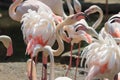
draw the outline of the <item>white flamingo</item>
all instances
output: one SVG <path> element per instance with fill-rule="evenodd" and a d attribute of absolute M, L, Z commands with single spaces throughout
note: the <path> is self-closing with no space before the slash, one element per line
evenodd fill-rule
<path fill-rule="evenodd" d="M 5 35 L 1 35 L 0 38 L 0 40 L 7 49 L 7 53 L 6 56 L 8 56 L 8 57 L 12 55 L 13 53 L 12 41 L 10 37 Z"/>
<path fill-rule="evenodd" d="M 116 73 L 118 73 L 120 70 L 120 62 L 119 64 L 120 52 L 119 45 L 117 45 L 116 41 L 114 39 L 110 34 L 106 33 L 105 32 L 105 37 L 103 37 L 100 33 L 99 36 L 98 40 L 96 40 L 92 43 L 86 47 L 84 49 L 82 53 L 82 57 L 81 66 L 83 62 L 84 57 L 85 58 L 86 58 L 85 66 L 87 66 L 88 67 L 87 72 L 88 70 L 88 74 L 85 79 L 86 80 L 94 80 L 92 79 L 96 77 L 103 78 L 108 78 L 109 80 L 113 80 L 114 77 Z M 120 42 L 120 39 L 119 40 Z"/>
<path fill-rule="evenodd" d="M 55 56 L 57 56 L 61 54 L 64 49 L 63 43 L 59 36 L 58 35 L 58 30 L 56 34 L 55 36 L 56 24 L 55 26 L 53 15 L 51 14 L 47 11 L 40 7 L 41 8 L 37 11 L 39 12 L 29 10 L 28 13 L 24 14 L 23 17 L 22 21 L 23 23 L 22 28 L 24 39 L 27 44 L 27 48 L 26 51 L 29 55 L 30 53 L 32 58 L 33 53 L 34 55 L 38 55 L 34 53 L 38 53 L 38 52 L 43 50 L 44 46 L 49 45 L 47 46 L 52 46 L 54 43 L 56 39 L 57 39 L 59 47 L 57 50 L 52 50 Z M 74 15 L 68 16 L 67 20 L 66 18 L 65 21 L 60 23 L 59 25 L 58 23 L 57 30 L 61 29 L 61 27 L 63 27 L 65 25 L 72 24 L 83 18 L 84 18 L 83 15 L 83 13 L 79 13 Z M 41 4 L 42 6 L 42 3 Z"/>
<path fill-rule="evenodd" d="M 67 77 L 68 72 L 71 67 L 72 63 L 72 51 L 74 44 L 78 44 L 83 40 L 87 42 L 87 43 L 91 43 L 92 41 L 92 36 L 96 37 L 99 35 L 97 33 L 92 27 L 86 26 L 83 24 L 79 22 L 83 22 L 86 20 L 82 19 L 83 20 L 79 21 L 73 25 L 71 25 L 64 27 L 64 30 L 66 30 L 68 34 L 68 36 L 71 40 L 71 51 L 70 56 L 71 54 L 70 59 L 69 66 L 67 71 L 66 74 Z M 79 62 L 78 59 L 80 58 L 77 58 L 76 65 L 76 70 Z M 80 52 L 79 50 L 78 50 L 79 55 L 78 53 L 79 56 Z M 79 48 L 80 50 L 80 46 L 79 44 Z M 75 75 L 76 77 L 76 74 Z"/>

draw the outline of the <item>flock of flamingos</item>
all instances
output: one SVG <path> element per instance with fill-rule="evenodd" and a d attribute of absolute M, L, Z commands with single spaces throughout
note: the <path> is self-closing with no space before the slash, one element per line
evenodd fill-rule
<path fill-rule="evenodd" d="M 68 74 L 71 67 L 72 61 L 72 51 L 74 44 L 79 44 L 83 40 L 87 42 L 89 44 L 83 50 L 81 54 L 82 59 L 81 61 L 81 65 L 83 64 L 83 60 L 86 59 L 85 66 L 85 70 L 87 73 L 85 80 L 92 80 L 96 77 L 100 79 L 101 80 L 120 80 L 119 78 L 120 66 L 120 45 L 119 47 L 120 39 L 120 12 L 117 13 L 109 18 L 104 25 L 104 26 L 100 31 L 99 33 L 95 30 L 101 23 L 103 19 L 103 12 L 101 8 L 99 6 L 95 5 L 90 6 L 88 9 L 83 12 L 81 12 L 81 5 L 78 0 L 73 0 L 73 7 L 71 4 L 71 0 L 65 0 L 69 9 L 69 15 L 67 15 L 64 11 L 63 4 L 62 0 L 24 0 L 26 1 L 20 0 L 13 0 L 13 4 L 10 5 L 9 10 L 9 16 L 14 20 L 22 23 L 21 29 L 23 34 L 23 38 L 26 45 L 27 45 L 25 54 L 30 55 L 31 60 L 30 58 L 27 62 L 27 71 L 29 80 L 37 80 L 36 61 L 37 63 L 38 53 L 41 52 L 43 53 L 42 60 L 43 66 L 41 76 L 42 74 L 42 76 L 41 80 L 73 80 L 69 78 Z M 64 77 L 59 77 L 55 79 L 54 66 L 54 56 L 59 56 L 64 50 L 64 41 L 71 44 L 70 62 L 66 73 Z M 6 56 L 10 56 L 13 54 L 12 45 L 12 40 L 10 37 L 5 35 L 1 35 L 0 37 L 0 41 L 2 41 L 4 45 L 7 49 L 7 53 Z M 91 26 L 90 27 L 85 19 L 85 18 L 91 14 L 97 13 L 98 12 L 99 13 L 99 17 L 97 21 Z M 50 66 L 51 64 L 49 78 L 47 79 L 47 67 L 46 69 L 47 63 L 47 59 L 49 55 L 50 59 Z M 55 50 L 51 48 L 55 42 L 56 40 L 58 44 L 58 49 Z M 77 74 L 77 69 L 79 62 L 77 58 L 76 72 Z M 79 59 L 80 53 L 80 51 L 78 51 L 78 57 Z M 76 80 L 76 73 L 75 76 L 74 80 Z M 80 44 L 79 46 L 80 49 Z M 115 77 L 118 76 L 117 78 Z"/>

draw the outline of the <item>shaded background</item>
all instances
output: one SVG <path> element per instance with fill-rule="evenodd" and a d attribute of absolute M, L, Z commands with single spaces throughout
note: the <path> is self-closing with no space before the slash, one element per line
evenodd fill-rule
<path fill-rule="evenodd" d="M 25 50 L 26 46 L 23 40 L 23 38 L 21 30 L 21 24 L 18 22 L 14 21 L 9 17 L 8 13 L 8 9 L 10 5 L 13 2 L 10 0 L 0 0 L 0 35 L 7 35 L 11 37 L 13 41 L 13 43 L 14 55 L 8 60 L 7 61 L 16 61 L 14 62 L 21 61 L 26 61 L 28 57 L 29 56 L 25 56 Z M 82 11 L 83 11 L 92 5 L 96 4 L 97 5 L 101 7 L 104 13 L 104 15 L 105 15 L 102 23 L 99 27 L 98 29 L 97 27 L 97 32 L 99 32 L 99 30 L 103 27 L 106 20 L 106 7 L 105 0 L 78 0 L 81 2 L 82 6 Z M 109 3 L 108 8 L 109 13 L 108 18 L 114 14 L 118 13 L 120 10 L 120 0 L 108 0 Z M 3 47 L 2 43 L 0 43 L 0 61 L 5 61 L 7 60 L 4 60 L 6 52 L 6 50 L 4 46 Z M 93 14 L 89 16 L 89 21 L 88 19 L 89 25 L 92 25 L 97 19 L 99 15 L 96 13 L 97 14 Z M 70 45 L 71 44 L 65 43 L 65 51 L 63 52 L 66 52 L 70 50 Z M 68 10 L 67 5 L 66 7 L 66 2 L 64 5 L 65 12 L 68 13 L 69 13 Z M 82 47 L 83 47 L 88 44 L 83 41 L 82 43 Z M 54 49 L 57 48 L 57 44 L 55 44 L 54 47 Z M 78 48 L 77 47 L 77 45 L 75 45 L 74 49 Z M 57 57 L 58 61 L 60 57 Z M 96 1 L 100 1 L 101 2 L 96 2 Z"/>

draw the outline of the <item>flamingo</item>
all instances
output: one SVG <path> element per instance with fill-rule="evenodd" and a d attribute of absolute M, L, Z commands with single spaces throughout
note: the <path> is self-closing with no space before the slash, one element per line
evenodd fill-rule
<path fill-rule="evenodd" d="M 85 79 L 86 80 L 94 80 L 92 79 L 96 77 L 103 78 L 108 78 L 109 80 L 113 80 L 114 77 L 116 73 L 118 73 L 120 70 L 120 65 L 119 61 L 120 55 L 119 44 L 118 46 L 114 38 L 109 34 L 105 32 L 105 37 L 104 37 L 100 34 L 99 34 L 98 40 L 96 40 L 92 43 L 90 44 L 86 47 L 84 49 L 81 55 L 82 55 L 82 59 L 81 64 L 82 65 L 84 57 L 85 58 L 87 59 L 85 63 L 85 67 L 86 66 L 88 67 L 87 72 L 88 70 L 88 74 Z M 120 42 L 120 39 L 119 40 Z"/>
<path fill-rule="evenodd" d="M 91 26 L 90 27 L 84 19 L 83 19 L 79 21 L 73 25 L 71 26 L 76 26 L 77 27 L 82 26 L 80 28 L 88 33 L 93 36 L 97 38 L 98 37 L 98 33 L 93 29 L 95 29 L 99 26 L 103 18 L 103 14 L 102 10 L 99 6 L 95 5 L 92 5 L 92 6 L 88 8 L 88 9 L 84 11 L 86 14 L 87 15 L 93 14 L 94 13 L 99 12 L 100 15 L 97 21 Z M 70 57 L 70 61 L 68 69 L 66 74 L 67 76 L 68 70 L 69 70 L 72 63 L 71 64 L 72 58 L 72 56 Z M 79 62 L 78 61 L 79 57 L 78 57 L 76 63 L 77 64 L 76 67 L 76 72 L 77 70 L 77 66 Z M 71 31 L 71 34 L 69 30 L 70 35 L 74 34 L 73 33 L 73 31 Z M 72 47 L 74 43 L 77 43 L 75 42 L 71 43 L 72 46 L 71 47 Z M 78 53 L 80 53 L 80 50 L 78 50 Z M 72 51 L 71 50 L 71 55 L 72 55 Z M 81 41 L 76 42 L 78 43 Z M 66 29 L 65 29 L 66 31 L 68 30 Z M 73 40 L 75 39 L 73 38 L 72 38 Z M 79 38 L 78 36 L 77 38 Z M 79 56 L 79 54 L 77 55 Z M 68 28 L 68 27 L 67 26 L 67 28 Z M 90 30 L 87 30 L 88 29 Z M 74 31 L 75 31 L 75 30 L 74 29 Z M 79 46 L 80 48 L 80 45 Z M 71 48 L 71 49 L 72 49 L 73 48 Z"/>
<path fill-rule="evenodd" d="M 13 53 L 12 41 L 10 37 L 5 35 L 1 35 L 0 38 L 0 40 L 7 49 L 7 53 L 6 56 L 8 57 L 12 55 Z"/>
<path fill-rule="evenodd" d="M 74 44 L 78 44 L 83 40 L 87 42 L 87 43 L 91 43 L 92 41 L 92 36 L 97 37 L 98 35 L 96 31 L 91 27 L 90 28 L 87 24 L 87 26 L 82 23 L 79 22 L 83 22 L 86 20 L 82 19 L 80 20 L 82 21 L 79 21 L 73 25 L 71 25 L 64 27 L 64 30 L 66 30 L 70 39 L 71 39 L 71 51 L 70 56 L 71 54 L 70 59 L 69 66 L 67 71 L 66 74 L 67 77 L 68 72 L 71 67 L 72 61 L 72 52 L 73 46 Z M 79 58 L 77 58 L 76 65 L 76 70 L 79 62 L 78 61 Z M 78 54 L 80 52 L 78 49 Z"/>
<path fill-rule="evenodd" d="M 29 10 L 29 11 L 28 15 L 27 12 L 23 17 L 22 21 L 23 23 L 22 27 L 23 35 L 25 37 L 23 37 L 27 45 L 26 52 L 27 53 L 32 56 L 32 53 L 34 53 L 34 50 L 35 52 L 39 44 L 41 47 L 41 48 L 46 45 L 48 45 L 52 46 L 54 43 L 56 39 L 56 37 L 54 33 L 55 33 L 55 26 L 54 19 L 51 17 L 53 17 L 52 14 L 47 13 L 49 12 L 44 11 L 44 9 L 42 8 L 39 10 L 43 12 L 40 13 L 39 11 L 39 13 L 34 11 L 33 12 Z M 58 50 L 60 54 L 64 49 L 63 48 L 63 47 L 62 43 L 63 45 L 62 41 L 59 45 L 60 45 L 60 49 L 59 47 L 60 50 Z M 44 59 L 42 60 L 44 61 L 43 64 L 45 64 L 48 62 L 45 62 L 47 58 L 44 54 L 43 52 Z M 46 15 L 49 15 L 47 19 Z M 58 53 L 57 55 L 59 55 Z M 32 14 L 29 14 L 30 13 Z"/>
<path fill-rule="evenodd" d="M 51 46 L 53 45 L 56 39 L 57 39 L 59 47 L 57 50 L 53 50 L 54 56 L 58 56 L 59 55 L 63 52 L 64 48 L 63 43 L 59 36 L 57 35 L 56 37 L 55 34 L 56 26 L 54 22 L 54 19 L 53 14 L 48 11 L 46 11 L 43 7 L 40 7 L 38 11 L 38 12 L 30 10 L 29 9 L 28 13 L 24 14 L 22 20 L 22 24 L 23 22 L 22 27 L 23 37 L 27 45 L 26 51 L 28 54 L 29 56 L 30 54 L 33 59 L 32 55 L 34 54 L 35 55 L 34 53 L 38 53 L 38 51 L 43 51 L 44 46 L 48 45 Z M 81 19 L 85 17 L 81 17 L 83 16 L 83 13 L 78 13 L 74 15 L 69 16 L 71 17 L 68 16 L 68 19 L 65 19 L 65 21 L 61 23 L 58 24 L 57 28 L 58 30 L 62 28 L 60 27 L 68 24 L 72 24 Z M 46 53 L 45 56 L 46 58 Z M 41 5 L 42 6 L 42 2 Z M 30 74 L 29 76 L 31 76 Z"/>

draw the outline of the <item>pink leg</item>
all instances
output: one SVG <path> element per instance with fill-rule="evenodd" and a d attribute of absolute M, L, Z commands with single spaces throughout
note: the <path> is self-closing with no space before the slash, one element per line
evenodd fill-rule
<path fill-rule="evenodd" d="M 80 50 L 81 43 L 79 43 L 78 52 L 76 63 L 76 67 L 75 76 L 74 80 L 76 80 L 77 72 L 78 67 L 79 63 Z"/>
<path fill-rule="evenodd" d="M 36 75 L 37 77 L 36 72 L 36 67 L 34 61 L 31 59 L 30 58 L 27 62 L 27 71 L 29 80 L 37 80 L 37 78 Z"/>
<path fill-rule="evenodd" d="M 72 64 L 72 55 L 73 45 L 71 45 L 71 49 L 70 52 L 71 50 L 70 55 L 70 60 L 68 68 L 66 73 L 65 76 L 67 76 Z"/>
<path fill-rule="evenodd" d="M 34 61 L 36 62 L 34 63 L 38 63 L 38 55 L 36 56 Z"/>
<path fill-rule="evenodd" d="M 42 76 L 41 80 L 47 80 L 47 58 L 46 55 L 45 57 L 43 53 L 42 60 L 43 65 L 42 68 Z"/>

